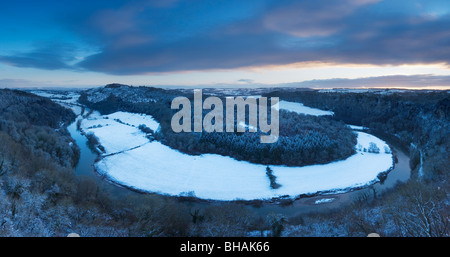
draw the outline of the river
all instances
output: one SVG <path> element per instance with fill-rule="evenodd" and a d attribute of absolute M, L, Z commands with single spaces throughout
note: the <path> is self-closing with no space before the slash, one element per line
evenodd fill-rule
<path fill-rule="evenodd" d="M 301 214 L 313 212 L 323 212 L 350 204 L 364 195 L 374 196 L 374 192 L 378 195 L 392 188 L 399 182 L 405 182 L 410 178 L 411 172 L 409 165 L 409 157 L 402 151 L 398 148 L 390 145 L 396 158 L 396 162 L 394 167 L 387 175 L 386 179 L 381 183 L 377 183 L 369 187 L 349 192 L 337 194 L 332 194 L 322 195 L 295 200 L 292 204 L 285 206 L 278 204 L 265 203 L 258 207 L 248 205 L 248 207 L 261 215 L 265 215 L 272 212 L 281 213 L 288 217 L 292 217 Z M 87 138 L 76 128 L 76 121 L 68 126 L 68 130 L 72 137 L 76 142 L 80 149 L 80 158 L 75 170 L 77 176 L 89 177 L 110 193 L 118 196 L 134 194 L 141 194 L 110 182 L 102 177 L 95 171 L 94 164 L 97 158 L 97 154 L 90 149 L 87 144 Z M 220 202 L 207 203 L 189 202 L 185 203 L 192 207 L 202 207 L 213 204 L 220 204 Z"/>
<path fill-rule="evenodd" d="M 76 124 L 78 120 L 82 116 L 78 116 L 76 120 L 67 128 L 72 138 L 74 139 L 80 150 L 80 157 L 77 165 L 75 168 L 75 175 L 79 177 L 84 177 L 92 180 L 98 184 L 101 188 L 116 196 L 128 195 L 137 193 L 115 184 L 111 183 L 104 178 L 99 175 L 95 170 L 94 165 L 98 157 L 96 153 L 91 150 L 88 146 L 88 141 L 86 137 L 78 130 Z"/>

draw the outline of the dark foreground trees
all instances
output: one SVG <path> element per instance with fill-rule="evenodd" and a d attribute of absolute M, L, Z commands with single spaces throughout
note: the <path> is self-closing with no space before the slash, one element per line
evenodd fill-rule
<path fill-rule="evenodd" d="M 445 192 L 440 187 L 438 188 L 430 184 L 426 185 L 417 181 L 411 181 L 408 186 L 405 186 L 400 189 L 400 193 L 397 199 L 393 199 L 387 212 L 387 214 L 391 216 L 399 232 L 402 236 L 425 237 L 438 237 L 449 236 L 450 223 L 449 210 L 449 206 L 444 203 L 447 192 Z"/>

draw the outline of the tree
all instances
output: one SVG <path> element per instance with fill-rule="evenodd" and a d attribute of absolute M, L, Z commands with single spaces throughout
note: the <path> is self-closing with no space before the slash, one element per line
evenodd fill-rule
<path fill-rule="evenodd" d="M 376 144 L 372 142 L 370 142 L 369 145 L 368 152 L 371 153 L 380 153 L 380 150 Z"/>
<path fill-rule="evenodd" d="M 267 217 L 268 224 L 270 225 L 273 237 L 280 237 L 284 229 L 284 225 L 286 222 L 287 221 L 285 216 L 281 214 L 276 214 L 272 213 L 267 216 Z"/>
<path fill-rule="evenodd" d="M 192 223 L 197 224 L 195 223 L 199 222 L 203 221 L 204 217 L 204 216 L 200 214 L 200 210 L 199 209 L 195 209 L 192 211 L 190 211 L 190 214 L 192 218 Z"/>
<path fill-rule="evenodd" d="M 393 205 L 390 210 L 390 212 L 402 236 L 425 237 L 438 237 L 449 236 L 450 221 L 446 209 L 447 208 L 441 199 L 446 195 L 439 189 L 437 190 L 431 186 L 424 185 L 419 182 L 415 181 L 405 185 L 401 192 L 401 196 Z"/>
<path fill-rule="evenodd" d="M 384 146 L 384 150 L 386 154 L 391 154 L 392 153 L 391 149 L 387 146 Z"/>
<path fill-rule="evenodd" d="M 2 176 L 6 174 L 6 168 L 4 168 L 4 161 L 3 159 L 0 163 L 0 176 Z"/>
<path fill-rule="evenodd" d="M 266 174 L 268 177 L 270 181 L 270 187 L 273 189 L 277 189 L 282 186 L 281 185 L 277 183 L 276 182 L 276 177 L 273 173 L 272 169 L 270 167 L 266 167 Z"/>

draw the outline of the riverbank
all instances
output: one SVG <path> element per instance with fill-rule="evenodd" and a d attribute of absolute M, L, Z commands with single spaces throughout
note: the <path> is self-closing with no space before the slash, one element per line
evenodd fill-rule
<path fill-rule="evenodd" d="M 104 182 L 116 189 L 109 189 L 112 191 L 119 191 L 115 194 L 143 193 L 160 195 L 164 197 L 176 198 L 180 201 L 185 201 L 200 204 L 207 204 L 220 203 L 220 201 L 241 203 L 256 207 L 260 210 L 278 208 L 283 208 L 285 212 L 298 212 L 291 209 L 301 209 L 302 212 L 305 211 L 331 208 L 351 202 L 359 193 L 363 193 L 368 187 L 376 187 L 378 192 L 390 186 L 385 186 L 392 184 L 388 181 L 395 180 L 395 177 L 401 177 L 400 181 L 403 182 L 409 178 L 408 169 L 404 169 L 407 165 L 399 165 L 403 167 L 399 173 L 398 164 L 385 170 L 384 173 L 392 169 L 383 183 L 378 182 L 375 175 L 368 184 L 337 190 L 325 190 L 291 196 L 287 195 L 281 195 L 264 199 L 228 199 L 230 200 L 205 199 L 193 194 L 188 191 L 183 194 L 172 195 L 159 192 L 150 192 L 130 186 L 112 179 L 105 172 L 96 170 L 93 164 L 100 158 L 86 146 L 87 139 L 83 134 L 72 129 L 71 135 L 79 139 L 75 139 L 82 150 L 82 156 L 84 152 L 88 158 L 81 158 L 77 170 L 77 174 L 95 177 L 95 180 Z M 122 114 L 101 119 L 102 127 L 96 126 L 96 130 L 102 129 L 104 131 L 109 130 L 108 123 L 116 119 L 120 120 L 120 125 L 127 126 L 127 115 Z M 122 150 L 123 144 L 115 144 L 114 141 L 110 153 Z M 408 163 L 407 157 L 403 154 L 400 158 L 400 163 Z M 76 111 L 80 112 L 80 106 L 75 106 Z M 117 138 L 113 132 L 111 138 L 112 140 Z M 91 124 L 87 127 L 92 127 L 100 124 Z M 392 149 L 394 153 L 398 151 L 396 149 Z M 396 174 L 407 174 L 405 175 L 394 175 Z M 135 114 L 135 118 L 140 116 Z M 74 124 L 73 128 L 77 128 Z M 135 130 L 130 133 L 135 133 Z M 265 169 L 265 166 L 260 168 Z M 128 143 L 131 141 L 124 141 Z"/>
<path fill-rule="evenodd" d="M 379 180 L 378 175 L 386 172 L 393 167 L 392 155 L 389 146 L 382 140 L 364 132 L 357 131 L 357 150 L 355 154 L 344 160 L 321 165 L 314 165 L 299 167 L 293 167 L 270 165 L 281 187 L 275 190 L 270 187 L 265 172 L 267 165 L 254 164 L 244 161 L 238 161 L 230 157 L 213 154 L 204 154 L 195 156 L 182 153 L 156 141 L 150 141 L 145 134 L 137 128 L 139 124 L 143 124 L 155 131 L 158 126 L 151 117 L 147 115 L 119 112 L 104 116 L 94 112 L 88 117 L 82 120 L 81 128 L 86 133 L 95 135 L 104 150 L 101 160 L 95 164 L 97 171 L 112 181 L 126 187 L 139 191 L 156 193 L 166 195 L 195 197 L 207 200 L 231 201 L 240 200 L 259 200 L 284 199 L 288 197 L 294 199 L 308 195 L 325 194 L 339 192 L 345 192 L 375 183 Z M 377 148 L 378 152 L 370 152 L 371 144 Z"/>

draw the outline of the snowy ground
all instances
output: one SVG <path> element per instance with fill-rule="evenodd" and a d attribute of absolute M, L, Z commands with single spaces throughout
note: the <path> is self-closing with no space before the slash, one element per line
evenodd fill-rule
<path fill-rule="evenodd" d="M 87 118 L 82 120 L 81 127 L 85 133 L 92 133 L 99 138 L 101 144 L 105 150 L 105 154 L 112 154 L 128 150 L 149 143 L 149 139 L 145 137 L 147 136 L 137 127 L 142 124 L 145 125 L 155 131 L 158 129 L 159 125 L 151 116 L 140 114 L 122 112 L 118 112 L 108 115 L 101 116 L 98 112 L 94 112 Z"/>
<path fill-rule="evenodd" d="M 79 93 L 75 92 L 51 92 L 43 90 L 32 90 L 31 93 L 44 97 L 48 98 L 57 103 L 67 108 L 72 109 L 72 110 L 76 115 L 80 115 L 82 111 L 82 109 L 81 104 L 78 103 L 78 99 L 80 95 Z"/>
<path fill-rule="evenodd" d="M 334 198 L 325 198 L 317 200 L 313 203 L 318 204 L 329 203 L 334 201 L 336 199 Z"/>
<path fill-rule="evenodd" d="M 348 127 L 354 130 L 368 130 L 368 128 L 363 126 L 351 125 L 347 125 Z"/>
<path fill-rule="evenodd" d="M 78 104 L 77 101 L 80 95 L 79 93 L 75 92 L 67 91 L 69 92 L 60 91 L 62 92 L 55 92 L 43 90 L 31 90 L 30 92 L 37 95 L 48 98 L 58 103 L 77 104 Z"/>
<path fill-rule="evenodd" d="M 305 106 L 302 103 L 292 102 L 281 100 L 279 103 L 279 107 L 282 109 L 294 112 L 301 114 L 312 115 L 316 116 L 329 115 L 333 115 L 335 114 L 331 111 L 326 111 L 318 109 Z"/>
<path fill-rule="evenodd" d="M 158 124 L 150 116 L 120 112 L 104 116 L 94 113 L 87 119 L 83 120 L 82 127 L 84 131 L 94 133 L 106 150 L 107 154 L 118 153 L 112 155 L 108 155 L 96 164 L 97 171 L 106 175 L 114 182 L 139 190 L 171 195 L 185 195 L 194 196 L 204 199 L 227 200 L 237 200 L 268 199 L 287 195 L 294 197 L 303 194 L 322 192 L 344 192 L 356 187 L 367 185 L 378 181 L 377 175 L 390 169 L 393 164 L 392 155 L 383 151 L 377 154 L 360 151 L 345 160 L 322 165 L 316 165 L 301 167 L 271 166 L 278 183 L 283 186 L 275 190 L 270 188 L 270 182 L 266 174 L 266 166 L 233 159 L 229 157 L 212 154 L 205 154 L 198 156 L 187 155 L 171 148 L 156 141 L 150 142 L 136 126 L 142 123 L 156 131 Z M 368 149 L 370 141 L 374 143 L 381 149 L 388 147 L 385 142 L 369 134 L 362 132 L 354 132 L 358 135 L 357 140 L 362 149 Z"/>
<path fill-rule="evenodd" d="M 376 182 L 378 173 L 388 170 L 392 165 L 392 154 L 381 153 L 377 154 L 371 153 L 359 152 L 345 160 L 322 165 L 299 167 L 271 166 L 278 183 L 282 185 L 278 190 L 271 189 L 269 180 L 265 173 L 266 165 L 258 165 L 243 161 L 238 161 L 228 157 L 212 154 L 206 154 L 195 156 L 184 154 L 158 142 L 154 141 L 123 153 L 106 157 L 96 164 L 97 169 L 119 183 L 140 190 L 172 195 L 193 195 L 205 199 L 228 200 L 242 199 L 246 200 L 257 199 L 265 199 L 287 195 L 294 197 L 301 194 L 314 193 L 321 191 L 344 191 Z M 374 142 L 379 146 L 384 147 L 385 143 L 378 138 L 362 132 L 358 132 L 358 144 L 368 147 L 369 142 Z M 131 134 L 130 141 L 135 137 Z M 98 137 L 102 143 L 102 137 Z"/>
<path fill-rule="evenodd" d="M 344 160 L 322 165 L 314 165 L 302 167 L 270 166 L 281 187 L 277 189 L 271 189 L 269 180 L 266 174 L 266 166 L 233 159 L 229 157 L 212 154 L 205 154 L 198 156 L 187 155 L 155 141 L 150 141 L 145 133 L 138 129 L 139 124 L 143 124 L 155 131 L 160 126 L 151 116 L 124 112 L 118 112 L 103 116 L 94 111 L 88 118 L 82 119 L 81 128 L 87 133 L 95 133 L 106 152 L 103 157 L 96 165 L 97 170 L 105 175 L 112 181 L 138 190 L 171 195 L 184 195 L 195 196 L 203 199 L 226 200 L 237 200 L 267 199 L 287 195 L 294 197 L 303 194 L 322 192 L 344 192 L 356 187 L 360 187 L 377 182 L 377 175 L 390 169 L 393 164 L 392 156 L 386 143 L 372 135 L 359 131 L 354 131 L 357 135 L 357 153 Z M 332 112 L 310 108 L 298 103 L 280 101 L 280 108 L 311 115 L 333 115 Z M 75 95 L 73 99 L 63 100 L 53 99 L 62 104 L 77 110 Z M 367 153 L 362 149 L 368 149 L 371 141 L 380 149 L 380 153 Z M 360 127 L 351 127 L 357 130 Z"/>

